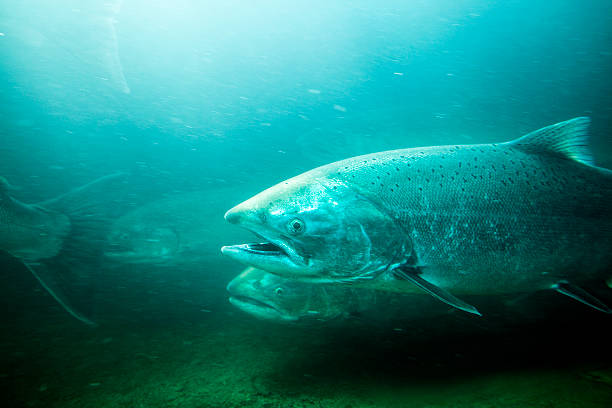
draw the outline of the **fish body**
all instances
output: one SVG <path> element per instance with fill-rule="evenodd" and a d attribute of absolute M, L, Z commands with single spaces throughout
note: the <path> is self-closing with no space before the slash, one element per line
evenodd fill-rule
<path fill-rule="evenodd" d="M 247 228 L 266 240 L 266 244 L 223 247 L 223 252 L 236 259 L 272 272 L 297 279 L 317 281 L 347 281 L 370 280 L 395 270 L 400 278 L 409 280 L 443 300 L 448 294 L 487 294 L 531 291 L 554 288 L 560 282 L 578 283 L 607 278 L 612 264 L 612 171 L 593 166 L 586 144 L 587 118 L 577 118 L 544 128 L 507 143 L 427 147 L 396 150 L 354 157 L 317 168 L 268 189 L 228 211 L 225 219 Z"/>

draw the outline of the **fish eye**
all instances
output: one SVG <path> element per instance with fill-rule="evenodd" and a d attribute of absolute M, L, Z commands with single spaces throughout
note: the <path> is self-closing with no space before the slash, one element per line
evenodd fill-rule
<path fill-rule="evenodd" d="M 298 218 L 294 218 L 287 224 L 287 228 L 290 233 L 295 235 L 303 233 L 305 229 L 305 225 L 303 221 L 302 220 Z"/>
<path fill-rule="evenodd" d="M 275 294 L 279 296 L 283 294 L 284 290 L 282 287 L 279 287 L 275 289 Z"/>

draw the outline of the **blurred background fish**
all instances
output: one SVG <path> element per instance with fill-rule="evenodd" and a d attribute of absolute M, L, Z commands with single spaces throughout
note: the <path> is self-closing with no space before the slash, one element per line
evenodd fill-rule
<path fill-rule="evenodd" d="M 26 204 L 10 196 L 11 185 L 4 178 L 0 177 L 0 251 L 4 251 L 21 261 L 44 288 L 66 311 L 79 320 L 90 325 L 96 324 L 73 305 L 67 287 L 74 286 L 93 285 L 98 278 L 96 270 L 100 268 L 105 235 L 105 229 L 111 216 L 108 212 L 109 196 L 94 197 L 91 191 L 122 176 L 119 173 L 100 178 L 55 198 L 35 204 Z M 87 293 L 77 293 L 77 296 L 87 296 Z"/>

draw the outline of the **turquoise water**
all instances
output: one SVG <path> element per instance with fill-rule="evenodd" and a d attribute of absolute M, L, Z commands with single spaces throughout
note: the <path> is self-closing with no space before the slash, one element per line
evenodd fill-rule
<path fill-rule="evenodd" d="M 428 298 L 418 308 L 394 295 L 380 295 L 378 302 L 359 306 L 359 312 L 325 322 L 283 324 L 255 319 L 230 305 L 225 287 L 244 267 L 219 253 L 220 246 L 249 241 L 251 235 L 223 221 L 225 211 L 267 187 L 320 165 L 359 154 L 416 146 L 504 142 L 550 124 L 580 116 L 590 116 L 590 143 L 597 165 L 612 169 L 612 3 L 605 1 L 397 1 L 311 2 L 146 1 L 4 0 L 0 6 L 0 175 L 11 184 L 10 196 L 24 203 L 40 203 L 109 174 L 121 175 L 74 196 L 60 211 L 98 216 L 60 256 L 59 283 L 75 308 L 99 325 L 93 329 L 72 318 L 4 246 L 0 263 L 3 275 L 0 385 L 9 406 L 56 407 L 182 406 L 327 407 L 420 406 L 427 407 L 612 406 L 609 317 L 549 292 L 480 299 L 489 317 L 474 320 Z M 137 241 L 146 255 L 136 260 L 103 255 L 118 247 L 109 236 L 142 222 Z M 609 289 L 602 285 L 595 293 L 610 303 Z"/>

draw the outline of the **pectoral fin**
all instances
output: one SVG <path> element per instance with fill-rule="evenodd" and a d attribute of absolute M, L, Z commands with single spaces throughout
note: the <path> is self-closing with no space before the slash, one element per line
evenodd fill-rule
<path fill-rule="evenodd" d="M 421 278 L 418 274 L 411 271 L 407 271 L 404 269 L 396 269 L 392 271 L 398 278 L 410 281 L 422 289 L 435 297 L 445 303 L 458 309 L 480 316 L 483 316 L 475 307 L 465 302 L 439 287 Z"/>
<path fill-rule="evenodd" d="M 605 313 L 612 313 L 612 309 L 600 300 L 583 289 L 566 281 L 561 281 L 555 284 L 551 287 L 558 292 L 578 301 L 597 310 L 601 311 Z"/>

